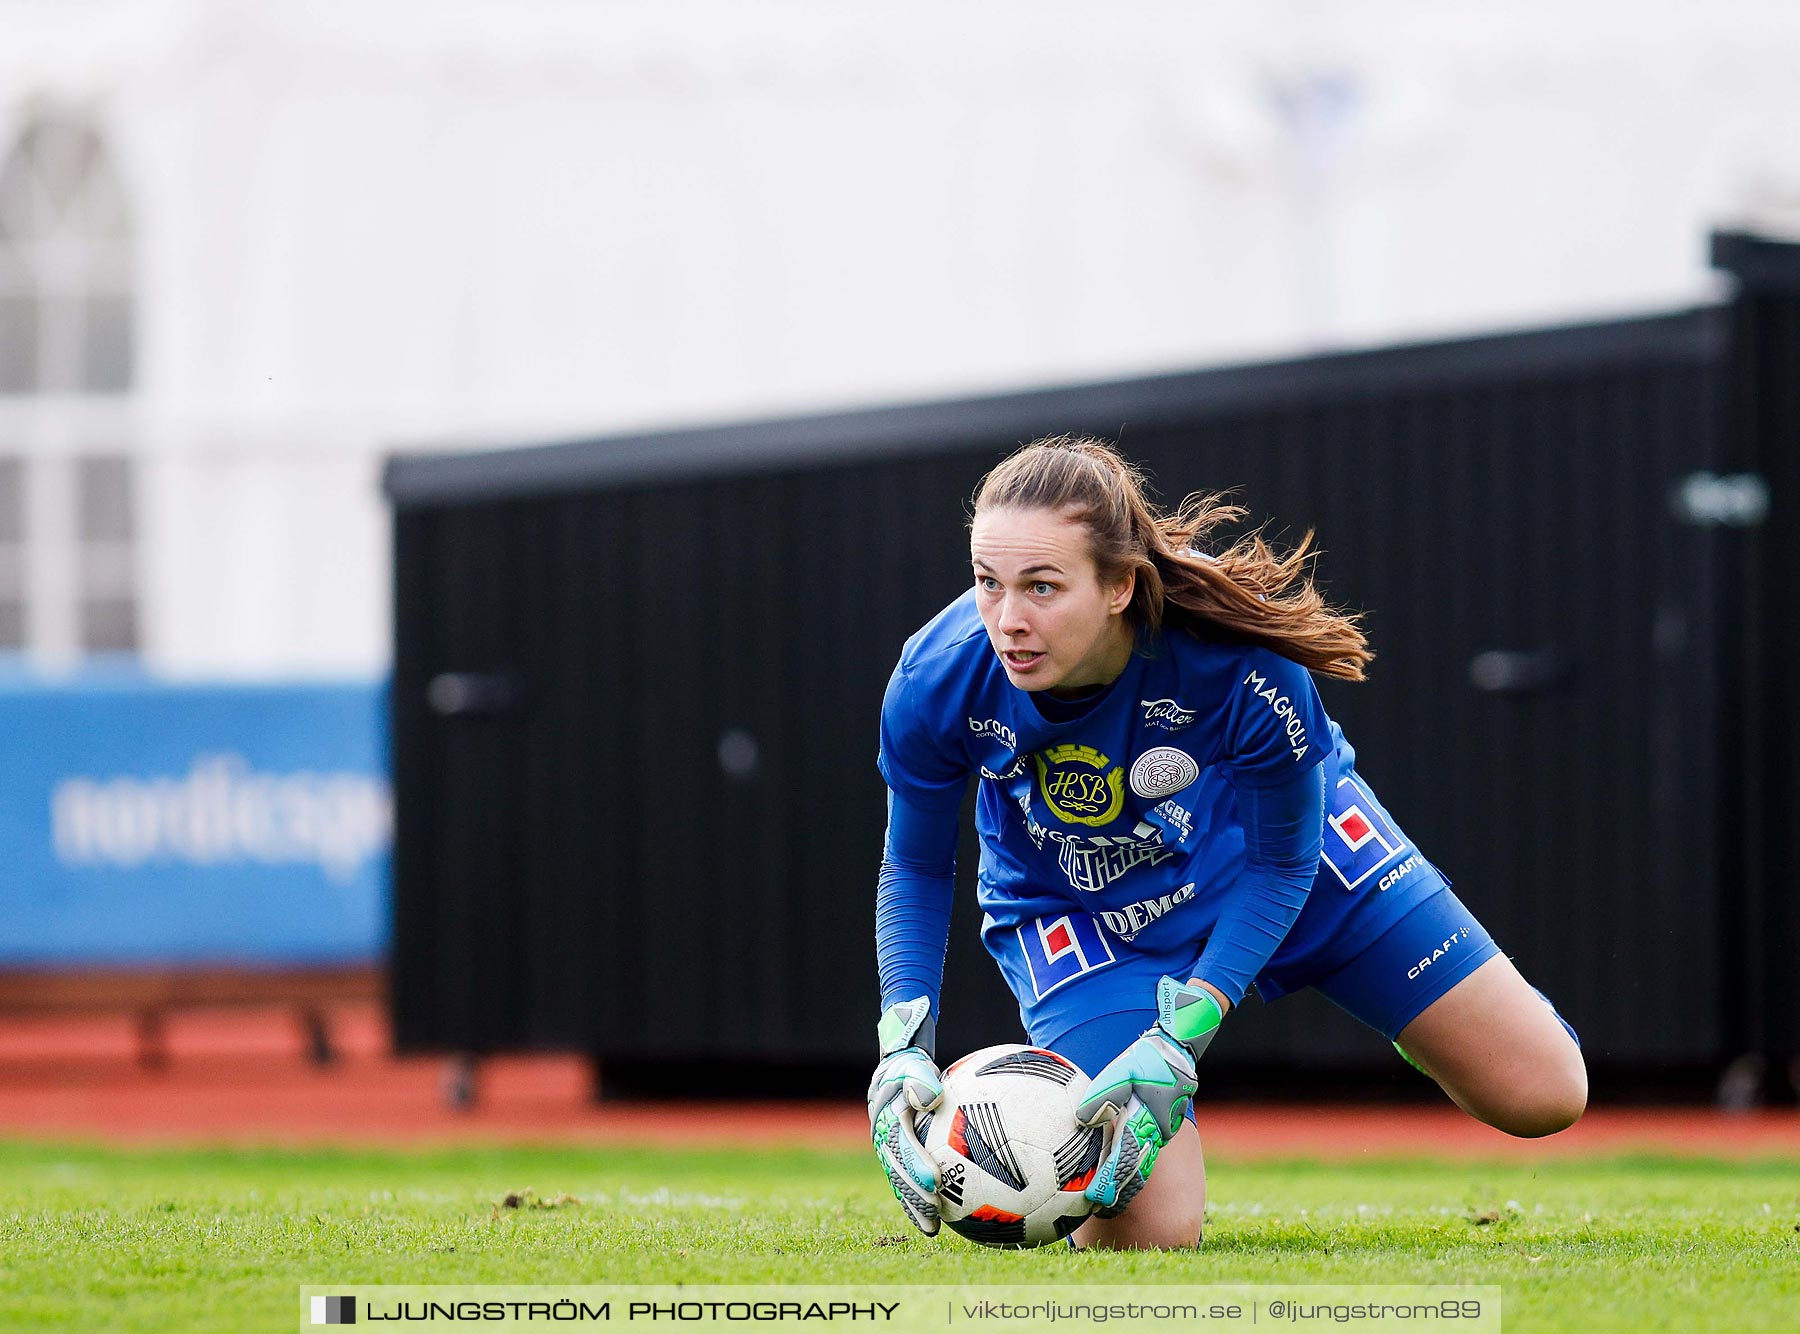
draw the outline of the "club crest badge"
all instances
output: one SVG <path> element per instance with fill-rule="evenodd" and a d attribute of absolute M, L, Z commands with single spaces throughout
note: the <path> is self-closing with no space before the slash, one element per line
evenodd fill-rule
<path fill-rule="evenodd" d="M 1116 819 L 1123 807 L 1124 773 L 1103 754 L 1088 745 L 1062 744 L 1034 753 L 1039 789 L 1050 812 L 1062 823 L 1102 827 Z"/>
<path fill-rule="evenodd" d="M 1189 754 L 1172 747 L 1157 747 L 1143 753 L 1131 767 L 1130 785 L 1133 792 L 1147 799 L 1156 799 L 1168 796 L 1185 789 L 1199 777 L 1199 765 Z"/>

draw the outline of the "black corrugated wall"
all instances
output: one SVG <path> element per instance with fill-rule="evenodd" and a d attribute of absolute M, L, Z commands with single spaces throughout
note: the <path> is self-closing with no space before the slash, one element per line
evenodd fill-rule
<path fill-rule="evenodd" d="M 1737 495 L 1744 512 L 1729 525 L 1741 578 L 1731 593 L 1742 628 L 1731 640 L 1732 672 L 1721 732 L 1727 809 L 1744 829 L 1722 865 L 1730 909 L 1726 941 L 1731 1049 L 1746 1057 L 1746 1079 L 1800 1092 L 1800 894 L 1794 879 L 1800 863 L 1800 787 L 1793 758 L 1800 752 L 1800 727 L 1791 704 L 1793 673 L 1800 656 L 1800 620 L 1790 591 L 1800 570 L 1800 246 L 1738 234 L 1714 236 L 1713 260 L 1737 280 L 1728 378 L 1728 413 L 1732 479 L 1749 485 Z"/>
<path fill-rule="evenodd" d="M 1677 501 L 1696 478 L 1746 468 L 1734 430 L 1749 394 L 1776 435 L 1794 430 L 1793 377 L 1747 386 L 1737 356 L 1776 319 L 1797 338 L 1793 301 L 1774 314 L 1708 308 L 1659 318 L 946 404 L 457 458 L 401 458 L 388 473 L 395 508 L 396 1034 L 406 1048 L 571 1047 L 609 1059 L 730 1057 L 864 1061 L 876 1006 L 871 907 L 884 810 L 873 762 L 879 699 L 902 639 L 966 583 L 965 503 L 982 473 L 1018 441 L 1069 429 L 1118 437 L 1166 492 L 1235 487 L 1260 520 L 1320 533 L 1323 580 L 1338 601 L 1365 608 L 1379 657 L 1368 685 L 1323 687 L 1376 791 L 1525 969 L 1578 1026 L 1596 1063 L 1649 1067 L 1716 1063 L 1742 1049 L 1772 983 L 1753 998 L 1731 974 L 1757 903 L 1723 873 L 1740 849 L 1733 811 L 1745 778 L 1725 763 L 1747 607 L 1742 562 L 1754 531 L 1701 519 Z M 1319 1000 L 1301 997 L 1236 1019 L 1221 1064 L 1389 1062 L 1381 1044 Z M 947 1050 L 1018 1037 L 1016 1013 L 976 940 L 977 916 L 965 885 L 954 928 L 943 1035 Z"/>

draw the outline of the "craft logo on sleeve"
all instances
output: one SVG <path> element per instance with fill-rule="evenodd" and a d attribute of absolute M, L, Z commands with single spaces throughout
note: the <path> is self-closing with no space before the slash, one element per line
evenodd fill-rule
<path fill-rule="evenodd" d="M 357 1297 L 353 1296 L 312 1296 L 311 1301 L 311 1323 L 315 1325 L 341 1325 L 357 1323 L 356 1318 Z"/>
<path fill-rule="evenodd" d="M 1123 805 L 1124 772 L 1110 762 L 1109 757 L 1089 746 L 1063 743 L 1034 754 L 1041 794 L 1051 813 L 1062 823 L 1095 826 L 1108 824 L 1118 817 Z"/>

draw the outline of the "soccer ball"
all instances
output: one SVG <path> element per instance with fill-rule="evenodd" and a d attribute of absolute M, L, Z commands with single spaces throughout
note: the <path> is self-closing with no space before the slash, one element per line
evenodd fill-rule
<path fill-rule="evenodd" d="M 941 1221 L 970 1241 L 997 1247 L 1031 1247 L 1058 1241 L 1074 1230 L 1093 1208 L 1083 1193 L 1101 1160 L 1104 1130 L 1078 1126 L 1074 1113 L 1085 1093 L 1089 1079 L 1068 1059 L 1044 1049 L 1008 1043 L 979 1050 L 960 1059 L 945 1071 L 943 1101 L 933 1113 L 921 1113 L 915 1122 L 921 1141 L 940 1170 Z"/>

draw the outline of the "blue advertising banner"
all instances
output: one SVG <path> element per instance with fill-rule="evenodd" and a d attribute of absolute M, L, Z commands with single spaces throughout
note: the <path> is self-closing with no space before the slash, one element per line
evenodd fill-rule
<path fill-rule="evenodd" d="M 385 691 L 379 684 L 280 686 L 170 686 L 145 680 L 90 685 L 0 685 L 0 966 L 210 964 L 292 965 L 373 961 L 386 950 L 392 814 L 385 750 Z"/>

